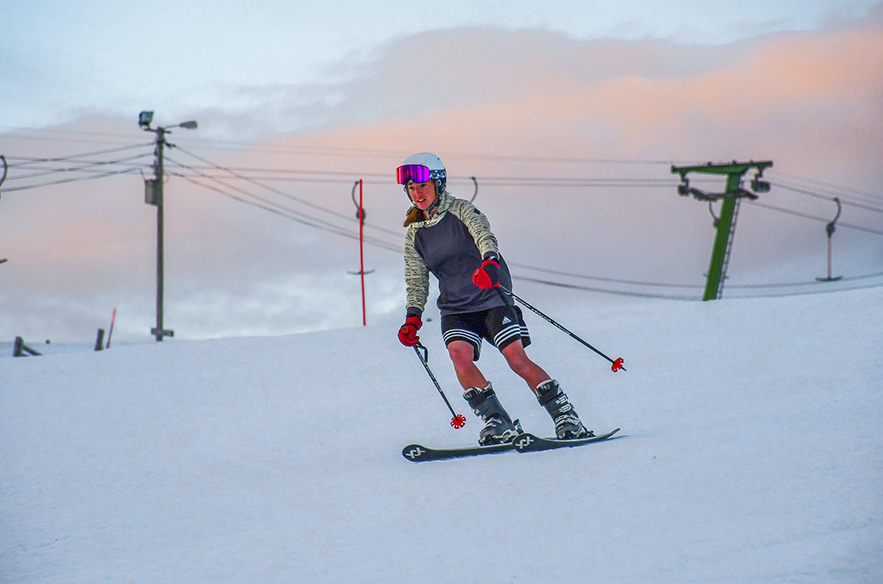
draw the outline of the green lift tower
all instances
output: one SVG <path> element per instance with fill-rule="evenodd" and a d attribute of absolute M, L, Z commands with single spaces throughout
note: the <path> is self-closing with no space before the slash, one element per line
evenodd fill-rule
<path fill-rule="evenodd" d="M 719 164 L 709 164 L 697 166 L 672 166 L 671 171 L 680 175 L 681 183 L 678 187 L 678 193 L 683 196 L 691 195 L 697 199 L 712 203 L 717 200 L 722 200 L 720 215 L 716 222 L 717 231 L 703 300 L 715 300 L 721 297 L 735 231 L 735 226 L 741 199 L 745 197 L 757 199 L 758 193 L 769 192 L 770 184 L 762 179 L 763 170 L 773 165 L 772 161 L 739 163 L 735 161 L 731 163 Z M 719 175 L 726 175 L 726 186 L 724 193 L 708 193 L 689 185 L 689 173 L 699 173 Z M 751 191 L 743 189 L 743 177 L 750 170 L 757 171 L 751 182 Z"/>

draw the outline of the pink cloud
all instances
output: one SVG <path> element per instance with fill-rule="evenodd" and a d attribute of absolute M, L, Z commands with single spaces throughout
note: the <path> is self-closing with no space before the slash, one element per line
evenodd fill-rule
<path fill-rule="evenodd" d="M 658 42 L 579 42 L 548 33 L 457 30 L 429 33 L 391 44 L 363 77 L 323 89 L 336 95 L 333 106 L 318 99 L 307 106 L 257 107 L 252 114 L 231 114 L 232 123 L 243 125 L 270 109 L 277 115 L 319 120 L 311 131 L 280 136 L 246 149 L 225 151 L 200 142 L 201 134 L 174 135 L 180 145 L 223 166 L 325 171 L 335 182 L 270 183 L 292 195 L 349 217 L 353 212 L 350 183 L 364 173 L 370 224 L 388 231 L 377 236 L 397 245 L 403 235 L 400 222 L 408 201 L 392 179 L 393 168 L 410 153 L 430 149 L 447 162 L 455 195 L 471 196 L 470 175 L 479 178 L 479 206 L 488 212 L 508 254 L 523 263 L 615 277 L 702 281 L 713 234 L 706 205 L 678 197 L 673 187 L 621 189 L 491 186 L 493 177 L 652 178 L 674 181 L 667 162 L 772 158 L 776 171 L 864 188 L 879 188 L 883 175 L 879 157 L 883 142 L 883 25 L 870 19 L 852 27 L 813 33 L 771 35 L 725 47 L 690 47 Z M 190 323 L 220 321 L 209 306 L 235 307 L 236 319 L 266 319 L 266 314 L 293 314 L 283 327 L 298 321 L 333 323 L 336 306 L 296 308 L 290 281 L 309 282 L 316 296 L 338 300 L 340 290 L 354 284 L 345 273 L 356 267 L 356 242 L 255 209 L 173 176 L 168 185 L 167 260 L 171 307 L 186 305 Z M 138 298 L 143 322 L 151 320 L 155 211 L 144 204 L 140 177 L 135 175 L 24 194 L 6 193 L 0 203 L 0 256 L 11 260 L 0 268 L 4 289 L 16 291 L 7 311 L 35 312 L 33 298 L 73 294 L 103 320 L 118 297 Z M 736 274 L 801 262 L 823 248 L 823 225 L 747 211 L 737 242 Z M 368 260 L 379 272 L 401 276 L 401 258 L 385 250 L 371 250 Z M 326 216 L 298 202 L 240 182 L 248 190 L 313 216 Z M 102 130 L 146 141 L 130 121 L 112 120 Z M 870 235 L 842 256 L 864 257 L 882 247 Z M 34 152 L 77 150 L 61 142 L 37 144 Z M 0 141 L 1 152 L 9 154 L 22 142 Z M 200 166 L 179 150 L 171 158 Z M 609 159 L 637 160 L 641 164 L 608 164 Z M 329 219 L 355 231 L 355 222 Z M 279 89 L 272 99 L 297 93 Z M 96 119 L 89 118 L 81 126 L 95 127 Z"/>

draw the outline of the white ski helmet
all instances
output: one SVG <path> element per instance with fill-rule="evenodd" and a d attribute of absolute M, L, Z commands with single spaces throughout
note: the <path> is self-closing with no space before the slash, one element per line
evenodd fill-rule
<path fill-rule="evenodd" d="M 436 188 L 436 192 L 439 196 L 445 191 L 446 183 L 446 171 L 443 163 L 439 157 L 431 153 L 423 152 L 408 157 L 397 169 L 396 174 L 398 183 L 402 185 L 407 195 L 408 191 L 408 182 L 425 182 L 428 180 L 434 180 Z"/>

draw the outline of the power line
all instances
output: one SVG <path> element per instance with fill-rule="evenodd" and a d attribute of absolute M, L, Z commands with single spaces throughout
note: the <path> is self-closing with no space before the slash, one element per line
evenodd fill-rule
<path fill-rule="evenodd" d="M 75 177 L 51 181 L 35 184 L 16 187 L 4 187 L 4 193 L 28 190 L 42 187 L 69 183 L 104 178 L 133 172 L 138 169 L 130 168 L 122 170 L 106 172 L 83 177 Z"/>
<path fill-rule="evenodd" d="M 268 211 L 281 217 L 324 231 L 358 241 L 358 235 L 327 223 L 308 218 L 293 210 L 258 197 L 256 201 L 229 193 L 218 187 L 201 183 L 191 177 L 182 175 L 181 178 L 198 186 L 208 189 L 238 202 Z M 403 249 L 378 239 L 367 237 L 362 241 L 376 247 L 397 253 L 402 253 Z"/>
<path fill-rule="evenodd" d="M 77 144 L 117 144 L 129 142 L 131 139 L 131 135 L 125 134 L 106 133 L 81 130 L 52 130 L 38 129 L 34 131 L 44 135 L 13 133 L 6 133 L 0 134 L 0 139 L 7 140 L 24 140 L 38 142 L 66 143 Z M 19 132 L 30 129 L 18 128 L 11 128 L 7 127 L 0 130 Z M 111 139 L 100 139 L 92 138 L 83 140 L 83 136 L 91 136 L 113 138 Z M 70 138 L 60 137 L 55 134 L 76 136 L 76 138 Z"/>
<path fill-rule="evenodd" d="M 32 168 L 33 173 L 10 177 L 10 180 L 23 180 L 43 176 L 71 172 L 96 172 L 93 168 L 98 167 L 113 165 L 121 166 L 125 163 L 151 156 L 149 153 L 142 153 L 130 157 L 107 161 L 96 161 L 84 162 L 78 166 L 60 167 L 29 166 L 19 165 L 19 168 Z M 128 165 L 130 169 L 135 170 L 141 167 L 140 165 L 136 166 Z"/>
<path fill-rule="evenodd" d="M 124 158 L 112 160 L 86 160 L 91 158 L 138 148 L 143 148 L 144 144 L 130 145 L 70 155 L 54 157 L 28 157 L 10 156 L 10 169 L 22 170 L 26 169 L 32 171 L 28 174 L 8 176 L 8 181 L 12 182 L 59 174 L 82 172 L 89 173 L 89 176 L 73 177 L 40 182 L 17 186 L 8 186 L 4 188 L 4 192 L 15 192 L 56 185 L 108 177 L 132 172 L 140 167 L 125 164 L 141 158 L 148 154 L 139 154 Z M 99 172 L 98 168 L 108 166 L 128 166 L 122 170 Z M 46 166 L 58 163 L 75 163 L 80 162 L 75 166 Z"/>
<path fill-rule="evenodd" d="M 193 168 L 201 170 L 210 169 L 221 170 L 243 180 L 319 182 L 342 182 L 344 177 L 365 179 L 370 178 L 383 179 L 382 183 L 371 184 L 391 184 L 392 178 L 391 173 L 309 170 L 251 167 L 223 167 L 210 162 L 205 166 L 194 165 Z M 643 178 L 613 177 L 589 178 L 506 176 L 485 176 L 480 178 L 483 185 L 500 186 L 539 186 L 562 187 L 570 186 L 637 187 L 675 187 L 677 182 L 669 178 Z M 190 156 L 205 161 L 194 154 L 179 148 Z M 456 176 L 450 178 L 456 181 Z"/>
<path fill-rule="evenodd" d="M 256 144 L 252 141 L 211 139 L 193 137 L 188 139 L 189 143 L 199 144 L 203 147 L 213 149 L 246 148 L 262 152 L 290 152 L 316 156 L 337 157 L 368 156 L 390 158 L 404 158 L 410 151 L 357 147 L 335 146 L 321 146 L 298 144 Z M 600 164 L 662 166 L 668 166 L 679 162 L 674 160 L 631 158 L 523 155 L 517 154 L 493 154 L 464 152 L 454 153 L 445 153 L 445 158 L 521 163 L 526 162 L 576 164 Z M 0 127 L 0 131 L 15 132 L 15 134 L 5 134 L 3 138 L 61 141 L 86 143 L 95 142 L 95 140 L 62 140 L 56 137 L 43 137 L 34 134 L 57 134 L 81 137 L 88 136 L 128 139 L 129 135 L 109 132 L 19 127 Z"/>
<path fill-rule="evenodd" d="M 261 200 L 265 204 L 256 204 L 207 185 L 190 180 L 195 183 L 241 202 L 253 205 L 313 227 L 355 239 L 356 235 L 341 230 L 335 226 L 312 218 L 304 219 L 305 216 L 283 206 L 232 186 L 221 183 L 246 195 Z M 581 279 L 640 286 L 662 288 L 675 288 L 702 289 L 702 285 L 680 284 L 612 278 L 572 273 L 510 262 L 510 265 L 524 269 Z M 553 286 L 572 288 L 611 294 L 652 298 L 663 298 L 681 300 L 693 300 L 695 297 L 666 295 L 594 288 L 535 278 L 521 277 L 522 280 Z M 731 289 L 770 288 L 795 286 L 820 285 L 819 281 L 790 283 L 747 285 L 729 285 Z M 376 239 L 371 244 L 393 252 L 401 253 L 402 249 Z M 221 182 L 218 178 L 204 175 L 202 177 Z M 824 220 L 800 213 L 792 212 L 805 217 Z M 775 210 L 786 212 L 790 211 L 767 206 Z M 877 277 L 880 273 L 864 277 Z M 193 171 L 193 167 L 181 166 Z M 393 235 L 399 234 L 384 230 Z M 342 215 L 328 211 L 338 216 Z M 292 217 L 289 213 L 297 215 Z"/>
<path fill-rule="evenodd" d="M 22 164 L 10 164 L 10 167 L 18 166 L 23 167 L 27 167 L 32 164 L 69 161 L 123 151 L 154 145 L 151 143 L 140 143 L 137 144 L 102 150 L 65 156 L 44 158 L 22 157 L 11 156 L 6 158 L 10 160 L 20 160 L 25 162 Z"/>
<path fill-rule="evenodd" d="M 250 183 L 267 190 L 275 194 L 300 203 L 338 218 L 344 219 L 348 222 L 358 222 L 357 218 L 337 212 L 312 202 L 273 187 L 266 185 L 254 178 L 245 176 L 233 170 L 214 163 L 197 155 L 178 147 L 184 153 L 205 163 L 218 170 L 228 173 L 233 177 Z M 395 232 L 367 223 L 364 226 L 398 237 L 400 233 Z M 203 174 L 201 175 L 205 178 L 219 181 L 220 179 Z M 187 167 L 191 170 L 198 172 L 194 167 Z"/>
<path fill-rule="evenodd" d="M 214 168 L 228 173 L 235 178 L 241 179 L 279 195 L 310 207 L 337 217 L 349 220 L 352 218 L 326 208 L 307 200 L 263 184 L 256 180 L 216 164 L 204 158 L 179 147 L 178 150 L 194 158 L 210 165 Z"/>
<path fill-rule="evenodd" d="M 61 179 L 16 187 L 5 187 L 4 192 L 13 192 L 72 182 L 102 178 L 131 172 L 140 168 L 135 166 L 111 172 L 95 172 L 97 167 L 124 164 L 149 155 L 143 154 L 121 159 L 98 161 L 84 159 L 152 145 L 152 143 L 123 146 L 65 156 L 40 158 L 12 157 L 15 162 L 12 166 L 20 169 L 29 168 L 35 171 L 25 176 L 9 177 L 11 181 L 70 172 L 90 172 L 91 176 Z M 224 167 L 179 147 L 180 151 L 238 180 L 243 180 L 273 193 L 348 222 L 357 222 L 353 218 L 260 182 L 274 180 L 349 184 L 353 177 L 374 177 L 388 184 L 386 173 L 361 173 L 357 172 L 245 167 L 241 168 Z M 617 188 L 622 187 L 669 188 L 677 184 L 673 179 L 605 177 L 593 178 L 488 176 L 482 179 L 482 185 L 537 188 L 541 187 L 564 188 Z M 235 189 L 245 196 L 254 198 L 266 206 L 275 207 L 277 211 L 296 215 L 308 225 L 340 233 L 340 228 L 222 182 L 221 178 L 202 172 L 205 167 L 189 166 L 170 159 L 169 161 L 205 179 L 219 182 L 227 188 Z M 483 159 L 581 163 L 590 162 L 613 162 L 635 164 L 660 164 L 667 161 L 651 160 L 532 157 L 496 155 L 486 156 L 471 155 L 470 157 Z M 372 153 L 377 155 L 394 154 L 390 151 L 353 148 L 314 148 L 294 145 L 293 149 L 314 154 L 335 155 Z M 695 287 L 687 285 L 621 280 L 562 273 L 546 271 L 566 276 L 633 285 L 663 287 Z M 754 206 L 826 223 L 828 219 L 764 203 L 752 202 Z M 781 188 L 816 198 L 828 200 L 825 195 L 803 188 L 786 184 L 775 183 Z M 841 226 L 882 236 L 882 231 L 842 222 Z M 79 166 L 45 168 L 45 164 L 83 160 Z M 844 200 L 844 204 L 875 212 L 883 212 L 882 209 Z M 397 237 L 401 234 L 370 224 L 365 225 L 370 228 Z M 377 244 L 388 249 L 393 249 L 390 244 L 377 240 Z M 544 270 L 522 265 L 525 269 Z M 260 173 L 257 177 L 246 173 Z M 205 188 L 212 187 L 196 182 Z"/>
<path fill-rule="evenodd" d="M 135 166 L 115 171 L 96 173 L 95 169 L 102 166 L 119 165 L 134 161 L 149 155 L 143 154 L 112 160 L 82 160 L 88 158 L 143 147 L 138 144 L 66 156 L 47 158 L 12 158 L 21 162 L 12 165 L 20 169 L 29 168 L 38 172 L 13 178 L 15 180 L 71 172 L 90 172 L 89 176 L 62 179 L 35 184 L 5 188 L 5 193 L 71 182 L 95 179 L 133 172 L 141 167 Z M 308 226 L 357 241 L 357 235 L 347 229 L 305 214 L 225 182 L 220 178 L 200 171 L 201 167 L 189 166 L 174 160 L 169 161 L 193 173 L 198 177 L 221 184 L 223 188 L 201 182 L 185 174 L 176 175 L 192 183 L 242 203 L 256 207 Z M 311 176 L 310 181 L 330 181 L 337 177 L 348 182 L 355 176 L 387 177 L 385 173 L 362 173 L 338 171 L 309 171 L 286 169 L 226 168 L 179 148 L 183 152 L 236 179 L 243 180 L 276 194 L 350 222 L 356 220 L 291 194 L 266 185 L 253 176 L 244 176 L 243 172 L 265 172 L 298 174 Z M 626 186 L 671 187 L 675 182 L 661 179 L 525 177 L 487 177 L 482 183 L 500 186 L 608 186 Z M 698 285 L 679 284 L 590 276 L 513 263 L 515 267 L 568 277 L 628 285 L 662 288 L 702 288 Z M 625 296 L 679 300 L 696 300 L 696 297 L 669 295 L 581 286 L 553 280 L 525 277 L 515 278 L 545 285 Z M 790 283 L 745 285 L 729 285 L 728 289 L 760 289 L 820 285 L 819 281 Z M 828 220 L 805 213 L 755 202 L 755 206 L 824 222 Z M 367 238 L 366 243 L 396 253 L 402 253 L 401 247 L 376 238 Z M 790 185 L 776 184 L 782 188 L 818 198 L 828 199 L 824 195 Z M 60 162 L 72 162 L 79 160 L 84 162 L 78 166 L 47 168 L 43 165 Z M 840 223 L 843 226 L 879 235 L 883 232 L 859 226 Z M 842 279 L 843 281 L 879 277 L 881 273 Z M 881 210 L 856 203 L 844 202 L 864 209 L 880 212 Z M 263 177 L 262 180 L 292 180 L 285 177 Z M 398 237 L 399 233 L 372 226 L 376 229 Z M 223 189 L 232 189 L 243 196 L 233 194 Z M 785 293 L 771 296 L 785 296 L 794 294 Z"/>
<path fill-rule="evenodd" d="M 314 228 L 345 237 L 358 240 L 358 236 L 350 231 L 326 221 L 312 217 L 270 200 L 235 186 L 227 184 L 217 179 L 202 177 L 220 184 L 227 189 L 231 189 L 238 192 L 243 196 L 232 194 L 216 186 L 205 184 L 189 176 L 181 174 L 179 176 L 187 181 L 220 194 L 238 202 L 250 205 Z M 371 237 L 363 238 L 366 243 L 391 251 L 400 253 L 404 250 L 384 241 Z M 171 162 L 189 170 L 187 166 L 167 158 Z"/>

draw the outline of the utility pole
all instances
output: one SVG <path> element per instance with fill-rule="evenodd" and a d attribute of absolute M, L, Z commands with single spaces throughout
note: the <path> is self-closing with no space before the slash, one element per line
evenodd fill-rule
<path fill-rule="evenodd" d="M 150 126 L 153 116 L 153 111 L 142 111 L 139 115 L 139 125 L 145 131 L 155 133 L 155 149 L 154 178 L 145 180 L 145 202 L 157 207 L 157 251 L 156 274 L 156 326 L 149 331 L 154 335 L 157 342 L 161 342 L 165 336 L 174 337 L 174 331 L 164 329 L 163 324 L 164 272 L 164 179 L 163 153 L 165 146 L 175 146 L 165 140 L 165 135 L 171 133 L 171 129 L 179 127 L 190 129 L 197 129 L 197 122 L 189 121 L 166 127 L 161 126 L 154 128 Z"/>
<path fill-rule="evenodd" d="M 770 187 L 768 182 L 761 180 L 763 170 L 773 165 L 772 161 L 739 163 L 735 161 L 731 163 L 714 165 L 710 162 L 702 166 L 671 167 L 671 172 L 679 174 L 682 182 L 678 187 L 678 193 L 683 196 L 691 195 L 700 200 L 712 202 L 718 199 L 722 200 L 721 213 L 716 225 L 717 233 L 715 239 L 703 301 L 718 299 L 722 296 L 723 287 L 735 232 L 735 226 L 741 199 L 746 197 L 757 200 L 757 193 L 768 192 Z M 692 172 L 727 176 L 724 193 L 708 193 L 690 186 L 687 175 Z M 742 188 L 742 176 L 751 169 L 755 169 L 757 173 L 751 184 L 754 192 Z"/>

